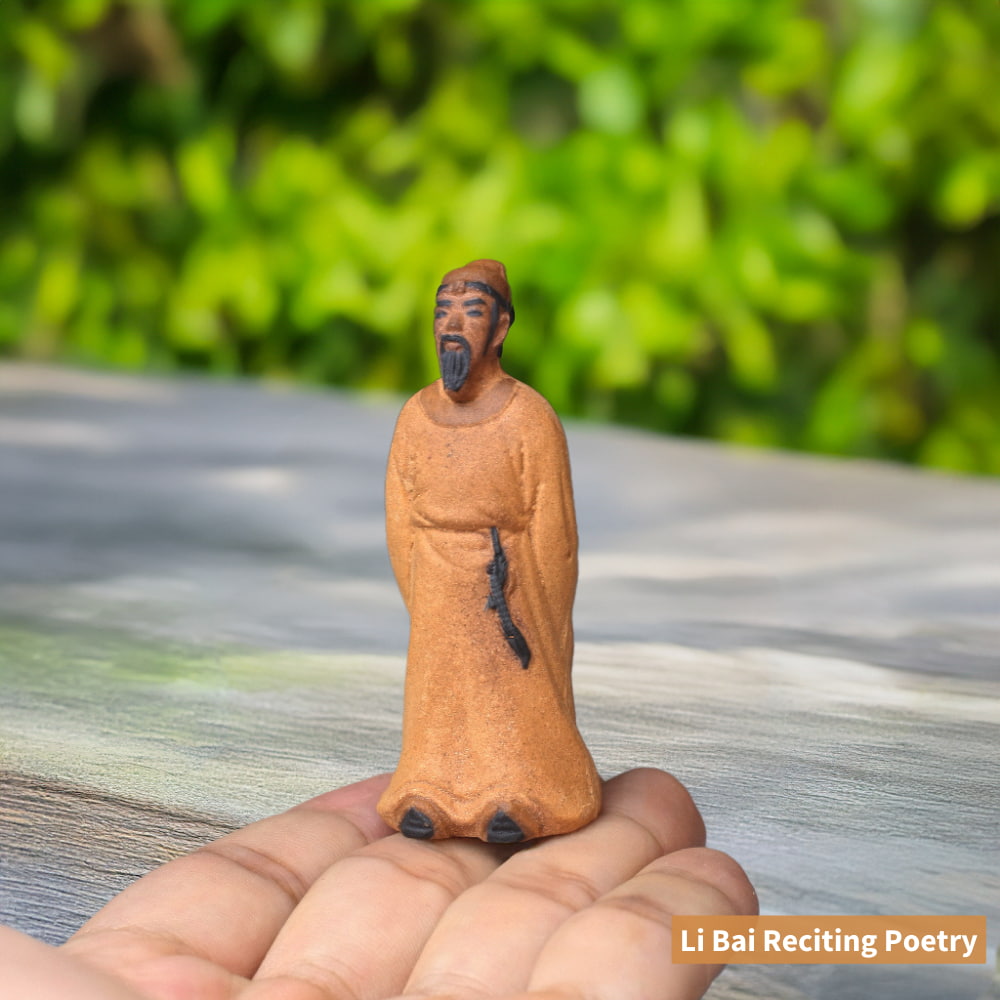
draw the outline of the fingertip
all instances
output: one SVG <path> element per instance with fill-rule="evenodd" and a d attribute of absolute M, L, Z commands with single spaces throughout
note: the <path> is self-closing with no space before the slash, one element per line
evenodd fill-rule
<path fill-rule="evenodd" d="M 605 783 L 603 811 L 622 813 L 640 819 L 656 837 L 664 851 L 674 850 L 679 842 L 692 847 L 701 847 L 705 844 L 706 834 L 704 821 L 689 791 L 681 781 L 668 772 L 653 767 L 643 767 L 627 771 Z"/>
<path fill-rule="evenodd" d="M 678 851 L 654 864 L 660 872 L 681 874 L 713 887 L 730 901 L 734 915 L 756 916 L 759 911 L 759 898 L 744 868 L 730 856 L 722 851 L 705 847 L 697 847 Z"/>
<path fill-rule="evenodd" d="M 325 812 L 338 812 L 350 818 L 362 831 L 369 842 L 391 835 L 395 831 L 385 823 L 375 809 L 378 801 L 391 779 L 391 773 L 384 773 L 321 794 L 293 808 Z"/>

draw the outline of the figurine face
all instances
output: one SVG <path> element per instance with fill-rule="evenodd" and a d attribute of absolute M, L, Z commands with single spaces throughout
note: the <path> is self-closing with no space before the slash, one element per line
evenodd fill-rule
<path fill-rule="evenodd" d="M 440 367 L 445 390 L 458 393 L 464 385 L 470 373 L 489 354 L 497 329 L 494 300 L 489 294 L 468 284 L 447 286 L 439 290 L 436 302 L 434 329 Z"/>

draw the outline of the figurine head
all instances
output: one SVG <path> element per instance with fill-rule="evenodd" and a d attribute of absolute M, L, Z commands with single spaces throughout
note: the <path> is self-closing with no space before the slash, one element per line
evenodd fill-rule
<path fill-rule="evenodd" d="M 498 261 L 482 259 L 474 261 L 445 275 L 438 289 L 435 313 L 435 335 L 444 388 L 453 393 L 459 392 L 473 370 L 491 361 L 496 364 L 502 352 L 502 346 L 514 317 L 509 285 L 504 265 Z"/>

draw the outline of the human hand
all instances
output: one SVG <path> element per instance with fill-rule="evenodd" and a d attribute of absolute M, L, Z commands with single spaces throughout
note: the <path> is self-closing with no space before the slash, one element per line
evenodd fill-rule
<path fill-rule="evenodd" d="M 375 1000 L 399 996 L 571 1000 L 580 996 L 617 1000 L 654 995 L 675 1000 L 700 998 L 721 967 L 671 964 L 670 920 L 673 914 L 755 914 L 757 898 L 744 872 L 729 856 L 705 848 L 702 820 L 684 787 L 664 772 L 645 769 L 625 773 L 605 784 L 603 814 L 578 832 L 511 848 L 465 840 L 415 841 L 391 834 L 374 810 L 388 776 L 373 778 L 320 796 L 280 815 L 260 821 L 157 869 L 116 897 L 59 950 L 0 928 L 0 981 L 15 1000 Z"/>

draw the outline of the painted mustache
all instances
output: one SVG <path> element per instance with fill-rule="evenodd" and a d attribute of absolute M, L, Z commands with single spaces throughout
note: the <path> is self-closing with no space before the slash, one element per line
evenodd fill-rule
<path fill-rule="evenodd" d="M 465 383 L 469 373 L 471 358 L 471 347 L 467 339 L 460 335 L 454 334 L 441 335 L 439 349 L 439 362 L 444 388 L 449 391 L 454 392 L 459 391 Z M 446 345 L 450 343 L 459 345 L 457 350 L 447 350 Z"/>

